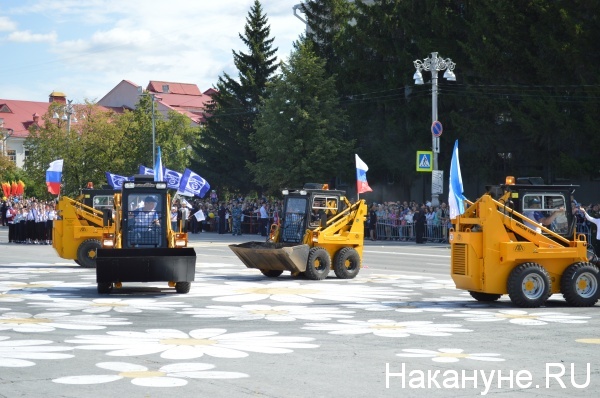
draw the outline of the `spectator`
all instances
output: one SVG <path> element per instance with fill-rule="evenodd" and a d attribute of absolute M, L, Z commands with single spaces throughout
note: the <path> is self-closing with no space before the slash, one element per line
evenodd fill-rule
<path fill-rule="evenodd" d="M 232 211 L 232 234 L 233 236 L 237 235 L 242 236 L 241 225 L 243 212 L 241 203 L 240 203 L 236 200 L 234 200 Z"/>
<path fill-rule="evenodd" d="M 269 218 L 267 206 L 267 202 L 263 201 L 260 208 L 255 213 L 261 214 L 260 215 L 260 224 L 259 222 L 260 234 L 263 236 L 267 236 L 267 226 Z"/>
<path fill-rule="evenodd" d="M 377 240 L 376 239 L 377 217 L 377 206 L 374 202 L 373 204 L 369 214 L 369 229 L 370 239 L 373 241 Z"/>
<path fill-rule="evenodd" d="M 596 232 L 595 237 L 593 234 L 592 236 L 591 243 L 594 249 L 594 252 L 597 253 L 600 249 L 599 240 L 600 242 L 600 218 L 596 218 L 592 217 L 588 214 L 584 208 L 581 208 L 581 210 L 586 219 L 596 227 Z"/>
<path fill-rule="evenodd" d="M 218 210 L 218 234 L 222 234 L 226 233 L 226 221 L 227 223 L 226 217 L 227 209 L 226 211 L 225 203 L 221 202 L 219 207 Z"/>
<path fill-rule="evenodd" d="M 177 206 L 172 206 L 170 214 L 171 227 L 173 231 L 179 231 L 178 224 L 178 213 Z"/>
<path fill-rule="evenodd" d="M 419 209 L 415 208 L 416 210 L 413 216 L 413 219 L 415 224 L 416 244 L 424 244 L 425 242 L 424 238 L 426 219 L 426 207 L 423 203 Z"/>

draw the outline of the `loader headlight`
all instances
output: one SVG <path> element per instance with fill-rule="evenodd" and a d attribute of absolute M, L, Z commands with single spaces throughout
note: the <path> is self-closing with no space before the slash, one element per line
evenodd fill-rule
<path fill-rule="evenodd" d="M 300 195 L 307 195 L 307 191 L 303 190 L 301 190 L 299 191 Z"/>
<path fill-rule="evenodd" d="M 135 183 L 133 182 L 127 182 L 123 183 L 123 188 L 130 189 L 134 188 L 135 187 Z"/>
<path fill-rule="evenodd" d="M 289 194 L 289 190 L 285 189 L 286 190 L 282 190 L 282 195 L 286 196 L 287 195 Z"/>
<path fill-rule="evenodd" d="M 175 237 L 174 244 L 175 242 L 175 247 L 187 247 L 187 241 L 186 234 L 177 233 L 176 235 L 175 233 Z"/>
<path fill-rule="evenodd" d="M 157 189 L 165 189 L 167 188 L 167 184 L 163 182 L 159 182 L 161 183 L 157 183 L 156 186 Z"/>
<path fill-rule="evenodd" d="M 111 239 L 104 239 L 102 243 L 102 246 L 107 248 L 114 247 L 114 241 Z"/>

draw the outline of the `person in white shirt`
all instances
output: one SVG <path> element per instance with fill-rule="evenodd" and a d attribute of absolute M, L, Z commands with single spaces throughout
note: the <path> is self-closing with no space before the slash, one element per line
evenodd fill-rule
<path fill-rule="evenodd" d="M 56 219 L 56 212 L 54 208 L 54 207 L 53 203 L 52 205 L 46 205 L 46 244 L 51 244 L 52 242 L 53 221 Z"/>
<path fill-rule="evenodd" d="M 599 244 L 598 246 L 598 241 L 600 241 L 600 219 L 598 218 L 594 218 L 589 215 L 583 207 L 580 207 L 580 209 L 583 213 L 586 219 L 591 223 L 595 224 L 597 228 L 596 229 L 596 235 L 595 240 L 591 238 L 592 242 L 590 242 L 590 243 L 594 249 L 594 250 L 597 255 L 599 254 L 598 252 L 600 249 Z"/>
<path fill-rule="evenodd" d="M 260 232 L 262 236 L 267 236 L 267 228 L 269 216 L 268 215 L 267 206 L 266 202 L 263 201 L 263 202 L 260 208 L 255 212 L 260 214 L 259 224 L 260 228 Z"/>
<path fill-rule="evenodd" d="M 178 231 L 179 229 L 177 224 L 178 218 L 178 213 L 176 205 L 171 208 L 170 216 L 171 226 L 173 231 Z"/>
<path fill-rule="evenodd" d="M 34 244 L 45 244 L 46 238 L 46 216 L 47 218 L 45 207 L 41 202 L 37 207 L 35 214 L 35 227 Z"/>

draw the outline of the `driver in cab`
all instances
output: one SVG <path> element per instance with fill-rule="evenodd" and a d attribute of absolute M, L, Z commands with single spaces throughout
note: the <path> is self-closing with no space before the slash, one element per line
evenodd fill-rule
<path fill-rule="evenodd" d="M 132 212 L 132 216 L 134 217 L 135 227 L 139 229 L 142 228 L 148 228 L 156 226 L 160 226 L 159 216 L 156 210 L 157 202 L 156 197 L 152 196 L 148 196 L 144 199 L 144 203 L 143 207 Z"/>
<path fill-rule="evenodd" d="M 535 230 L 539 233 L 540 232 L 539 225 L 542 225 L 546 227 L 550 227 L 552 223 L 557 217 L 565 212 L 564 207 L 560 207 L 560 208 L 552 212 L 548 215 L 541 211 L 541 202 L 539 198 L 535 197 L 528 201 L 528 205 L 530 209 L 524 212 L 524 215 L 528 218 L 538 223 L 536 226 L 526 221 L 524 223 L 529 227 Z"/>

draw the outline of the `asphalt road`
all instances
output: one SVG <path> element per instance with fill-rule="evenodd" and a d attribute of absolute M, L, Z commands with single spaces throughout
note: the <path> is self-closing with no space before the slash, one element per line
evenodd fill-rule
<path fill-rule="evenodd" d="M 450 246 L 393 242 L 366 242 L 361 273 L 354 280 L 338 280 L 333 274 L 324 281 L 297 280 L 286 273 L 270 280 L 255 270 L 245 268 L 226 245 L 261 239 L 257 236 L 236 237 L 206 233 L 191 235 L 191 244 L 197 251 L 197 276 L 189 294 L 180 295 L 164 284 L 127 284 L 109 296 L 96 294 L 95 271 L 58 258 L 51 246 L 6 244 L 6 228 L 0 228 L 0 397 L 327 397 L 472 397 L 476 396 L 529 397 L 597 397 L 600 389 L 600 338 L 598 308 L 571 308 L 557 295 L 542 309 L 516 309 L 506 297 L 493 304 L 479 303 L 455 288 L 449 275 Z"/>

